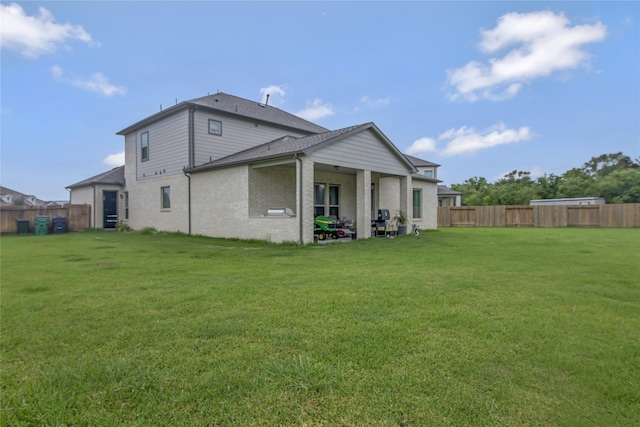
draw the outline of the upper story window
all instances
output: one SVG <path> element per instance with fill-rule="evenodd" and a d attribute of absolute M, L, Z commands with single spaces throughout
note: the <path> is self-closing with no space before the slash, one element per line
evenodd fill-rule
<path fill-rule="evenodd" d="M 221 135 L 222 133 L 222 124 L 220 121 L 209 119 L 208 124 L 209 122 L 209 134 L 217 135 Z"/>
<path fill-rule="evenodd" d="M 141 161 L 147 161 L 149 158 L 149 132 L 145 132 L 141 134 Z"/>
<path fill-rule="evenodd" d="M 433 178 L 433 170 L 429 169 L 424 171 L 424 176 L 428 178 Z"/>

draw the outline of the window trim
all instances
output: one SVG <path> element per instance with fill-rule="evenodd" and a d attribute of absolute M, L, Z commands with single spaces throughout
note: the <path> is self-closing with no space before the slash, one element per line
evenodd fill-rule
<path fill-rule="evenodd" d="M 209 119 L 208 122 L 208 133 L 211 135 L 222 136 L 222 122 L 218 120 L 213 119 Z M 217 132 L 212 132 L 211 128 L 211 124 L 212 122 L 217 123 L 219 131 Z"/>
<path fill-rule="evenodd" d="M 337 220 L 340 218 L 341 206 L 340 197 L 341 189 L 340 191 L 341 184 L 333 184 L 325 182 L 314 182 L 314 217 L 318 215 L 320 210 L 323 212 L 321 216 L 335 216 Z M 318 186 L 322 188 L 322 203 L 316 203 L 320 200 L 316 200 Z M 337 204 L 332 204 L 332 189 L 335 188 L 337 199 Z M 337 212 L 336 216 L 331 212 Z"/>
<path fill-rule="evenodd" d="M 324 216 L 326 213 L 326 201 L 327 185 L 324 183 L 315 182 L 314 185 L 314 218 L 320 215 Z M 317 192 L 320 187 L 322 194 L 322 203 L 318 203 L 317 196 L 318 196 Z M 322 214 L 319 213 L 319 209 L 322 209 Z"/>
<path fill-rule="evenodd" d="M 412 195 L 412 205 L 413 209 L 412 218 L 415 219 L 422 219 L 422 207 L 423 193 L 422 189 L 418 188 L 413 188 Z M 418 194 L 418 205 L 417 214 L 416 212 L 416 194 Z"/>
<path fill-rule="evenodd" d="M 328 190 L 329 188 L 328 195 L 327 206 L 329 210 L 329 216 L 333 215 L 338 219 L 340 218 L 340 186 L 336 184 L 328 184 Z M 332 189 L 336 189 L 337 204 L 332 204 Z M 332 210 L 336 210 L 337 214 L 335 215 L 332 214 Z"/>
<path fill-rule="evenodd" d="M 171 209 L 171 187 L 169 186 L 163 186 L 160 188 L 161 192 L 161 211 L 170 211 Z M 166 195 L 166 201 L 168 202 L 168 206 L 165 206 L 165 190 L 169 190 L 168 191 Z"/>
<path fill-rule="evenodd" d="M 150 132 L 146 131 L 142 133 L 141 133 L 140 137 L 141 157 L 141 162 L 144 162 L 149 160 L 149 133 Z M 146 150 L 146 156 L 145 153 L 145 148 Z M 145 137 L 146 134 L 146 139 Z"/>

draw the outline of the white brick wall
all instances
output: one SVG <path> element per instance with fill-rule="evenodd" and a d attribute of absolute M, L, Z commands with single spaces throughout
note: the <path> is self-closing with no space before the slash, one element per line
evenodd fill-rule
<path fill-rule="evenodd" d="M 298 240 L 296 217 L 286 218 L 276 218 L 249 216 L 249 166 L 243 166 L 201 173 L 192 175 L 192 233 L 214 237 L 252 239 L 265 240 L 275 242 L 294 241 Z M 275 176 L 282 171 L 274 171 Z"/>

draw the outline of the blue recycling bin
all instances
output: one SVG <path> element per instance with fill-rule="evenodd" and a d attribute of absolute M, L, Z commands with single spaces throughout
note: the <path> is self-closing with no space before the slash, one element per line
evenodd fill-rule
<path fill-rule="evenodd" d="M 59 234 L 67 232 L 67 228 L 66 217 L 58 216 L 52 218 L 52 229 L 53 233 Z"/>

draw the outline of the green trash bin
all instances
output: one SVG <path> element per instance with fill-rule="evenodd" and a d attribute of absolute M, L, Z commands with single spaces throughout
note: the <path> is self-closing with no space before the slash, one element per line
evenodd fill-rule
<path fill-rule="evenodd" d="M 34 227 L 35 235 L 46 235 L 48 234 L 49 226 L 49 217 L 47 216 L 38 216 L 35 218 Z"/>

